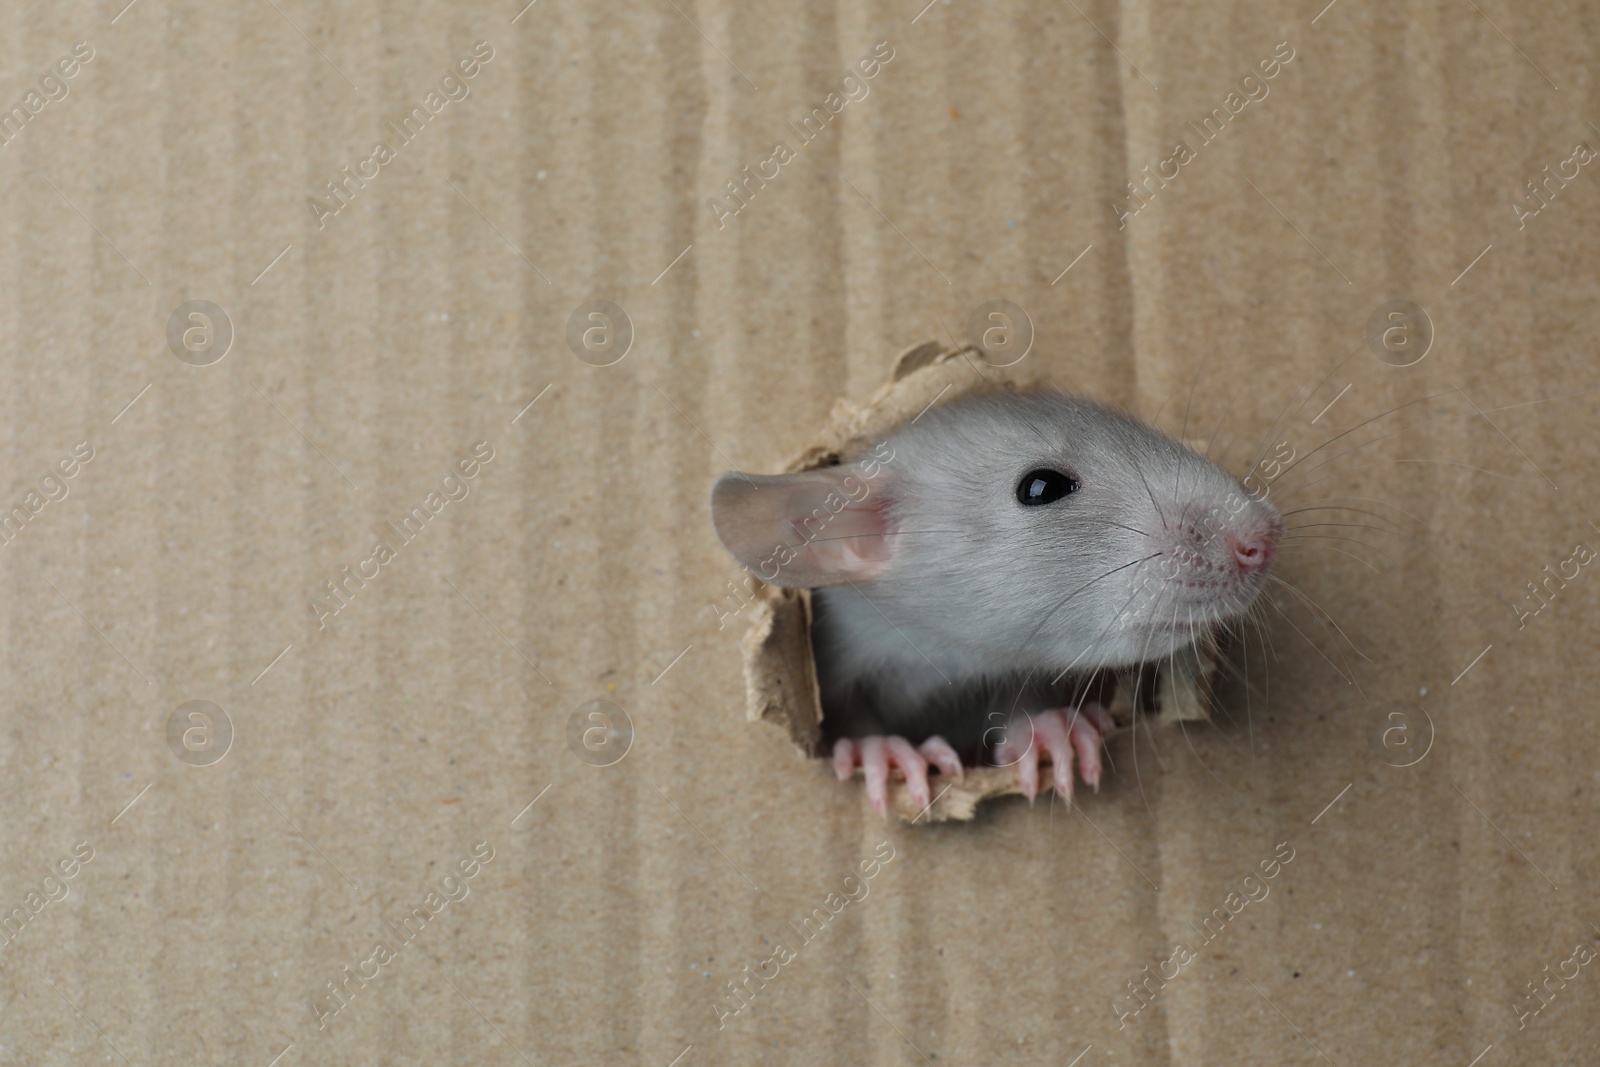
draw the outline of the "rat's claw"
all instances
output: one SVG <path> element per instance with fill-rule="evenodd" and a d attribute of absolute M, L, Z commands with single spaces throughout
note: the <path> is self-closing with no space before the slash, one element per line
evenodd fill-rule
<path fill-rule="evenodd" d="M 937 736 L 928 738 L 918 747 L 899 736 L 871 736 L 855 739 L 841 738 L 835 742 L 832 755 L 834 771 L 841 780 L 849 778 L 858 764 L 862 768 L 869 802 L 877 813 L 886 815 L 888 803 L 888 779 L 891 766 L 900 769 L 905 779 L 909 799 L 916 808 L 925 808 L 931 803 L 928 776 L 930 763 L 941 772 L 960 778 L 963 772 L 959 757 L 949 744 Z"/>
<path fill-rule="evenodd" d="M 1006 729 L 1006 737 L 996 749 L 996 759 L 1004 765 L 1016 765 L 1021 792 L 1031 801 L 1037 796 L 1039 784 L 1038 758 L 1039 754 L 1038 717 L 1017 719 Z"/>
<path fill-rule="evenodd" d="M 995 749 L 995 761 L 1003 766 L 1016 765 L 1020 790 L 1031 801 L 1037 796 L 1039 789 L 1039 763 L 1042 752 L 1050 753 L 1055 787 L 1068 799 L 1071 794 L 1071 761 L 1061 759 L 1061 753 L 1070 751 L 1068 732 L 1057 712 L 1047 711 L 1028 716 L 1017 716 L 1007 726 L 1004 739 Z M 1067 774 L 1063 779 L 1063 765 Z"/>
<path fill-rule="evenodd" d="M 1070 737 L 1070 731 L 1058 712 L 1034 717 L 1033 724 L 1036 741 L 1034 755 L 1037 759 L 1039 743 L 1050 754 L 1054 787 L 1059 795 L 1070 805 L 1073 791 L 1072 756 L 1073 743 Z"/>
<path fill-rule="evenodd" d="M 1039 760 L 1043 752 L 1049 752 L 1054 789 L 1069 804 L 1072 798 L 1074 762 L 1083 781 L 1097 789 L 1101 778 L 1101 752 L 1104 736 L 1114 730 L 1114 722 L 1104 708 L 1097 704 L 1085 704 L 1081 709 L 1052 709 L 1014 719 L 1006 731 L 1006 737 L 994 749 L 994 761 L 1001 766 L 1016 765 L 1020 791 L 1031 800 L 1036 797 L 1039 787 Z"/>
<path fill-rule="evenodd" d="M 1101 756 L 1104 735 L 1110 732 L 1113 726 L 1108 713 L 1098 705 L 1086 704 L 1079 715 L 1075 715 L 1067 726 L 1072 747 L 1076 749 L 1080 774 L 1085 782 L 1098 791 L 1102 771 Z M 1070 779 L 1071 753 L 1057 763 L 1058 783 L 1061 767 L 1065 766 Z M 1070 797 L 1070 791 L 1062 795 Z"/>
<path fill-rule="evenodd" d="M 834 771 L 838 779 L 842 781 L 850 778 L 857 763 L 857 747 L 851 738 L 839 738 L 836 742 L 832 754 Z"/>
<path fill-rule="evenodd" d="M 891 761 L 902 770 L 912 804 L 920 810 L 931 802 L 927 774 L 927 760 L 903 738 L 895 736 L 885 738 L 885 744 L 889 751 Z"/>
<path fill-rule="evenodd" d="M 861 756 L 861 761 L 869 803 L 878 814 L 885 814 L 887 807 L 887 783 L 889 764 L 887 747 L 883 737 L 868 737 L 858 740 Z"/>
<path fill-rule="evenodd" d="M 1085 702 L 1080 709 L 1082 715 L 1088 718 L 1092 724 L 1096 727 L 1103 738 L 1115 732 L 1116 726 L 1110 712 L 1102 705 L 1096 702 Z"/>
<path fill-rule="evenodd" d="M 1017 716 L 1005 725 L 1002 738 L 994 748 L 993 761 L 1000 766 L 1016 766 L 1020 790 L 1031 800 L 1037 795 L 1038 773 L 1032 722 L 1028 717 Z"/>
<path fill-rule="evenodd" d="M 959 782 L 964 776 L 964 769 L 959 756 L 950 744 L 936 734 L 918 745 L 918 752 L 930 763 L 939 769 L 941 773 L 949 775 Z"/>

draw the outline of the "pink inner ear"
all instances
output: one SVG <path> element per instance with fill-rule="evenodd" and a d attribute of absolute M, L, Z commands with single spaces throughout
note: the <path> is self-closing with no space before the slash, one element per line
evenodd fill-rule
<path fill-rule="evenodd" d="M 815 587 L 876 577 L 895 554 L 886 488 L 880 481 L 842 476 L 835 468 L 780 475 L 749 475 L 732 471 L 718 479 L 712 494 L 713 521 L 719 538 L 742 565 L 767 583 L 787 587 Z"/>
<path fill-rule="evenodd" d="M 894 555 L 884 501 L 880 499 L 847 506 L 820 525 L 800 526 L 791 523 L 798 535 L 809 542 L 805 547 L 817 569 L 837 575 L 840 580 L 870 578 L 876 576 Z"/>

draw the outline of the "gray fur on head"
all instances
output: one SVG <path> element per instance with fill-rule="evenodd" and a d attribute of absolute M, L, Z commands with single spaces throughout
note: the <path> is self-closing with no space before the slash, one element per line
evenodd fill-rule
<path fill-rule="evenodd" d="M 844 502 L 834 543 L 823 523 L 812 518 L 810 556 L 827 547 L 840 562 L 806 566 L 800 582 L 762 573 L 768 582 L 817 586 L 815 644 L 825 703 L 870 706 L 872 719 L 894 721 L 921 711 L 938 693 L 1008 678 L 1088 671 L 1161 659 L 1218 623 L 1242 614 L 1258 593 L 1282 524 L 1274 508 L 1247 495 L 1237 480 L 1198 453 L 1136 419 L 1093 402 L 1046 391 L 975 395 L 928 411 L 876 448 L 877 469 L 861 499 Z M 1028 473 L 1043 469 L 1068 475 L 1078 488 L 1052 503 L 1031 507 L 1018 500 L 1018 485 Z M 774 538 L 816 508 L 797 511 L 794 494 L 762 516 Z M 838 473 L 806 472 L 812 479 L 810 503 Z M 1259 545 L 1265 556 L 1246 567 L 1234 555 Z M 724 507 L 717 529 L 733 526 L 732 508 Z M 723 536 L 747 567 L 755 562 Z"/>

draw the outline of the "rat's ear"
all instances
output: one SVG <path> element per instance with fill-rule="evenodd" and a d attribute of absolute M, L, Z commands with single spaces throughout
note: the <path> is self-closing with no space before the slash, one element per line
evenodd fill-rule
<path fill-rule="evenodd" d="M 790 588 L 809 588 L 877 577 L 892 557 L 882 478 L 865 479 L 849 472 L 848 468 L 833 467 L 784 475 L 763 476 L 732 472 L 722 475 L 712 490 L 711 503 L 713 522 L 720 541 L 744 567 L 767 583 Z"/>

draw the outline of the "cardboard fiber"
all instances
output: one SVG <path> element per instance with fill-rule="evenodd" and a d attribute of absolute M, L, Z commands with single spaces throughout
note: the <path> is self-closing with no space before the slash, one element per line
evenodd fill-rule
<path fill-rule="evenodd" d="M 820 744 L 823 715 L 810 637 L 810 590 L 779 588 L 749 575 L 736 595 L 750 597 L 748 627 L 742 642 L 749 720 L 777 725 L 808 758 L 826 756 Z M 862 410 L 843 399 L 835 407 L 823 436 L 783 469 L 786 474 L 839 463 L 842 456 L 856 455 L 935 404 L 948 403 L 978 388 L 990 390 L 1006 385 L 1004 378 L 975 376 L 976 363 L 989 361 L 982 348 L 945 349 L 932 340 L 910 347 L 897 358 L 891 379 Z M 1148 667 L 1119 672 L 1108 711 L 1121 730 L 1133 727 L 1136 715 L 1151 715 L 1150 726 L 1208 718 L 1216 649 L 1202 646 Z M 976 766 L 968 769 L 960 781 L 946 781 L 936 773 L 931 777 L 932 802 L 913 804 L 898 768 L 890 776 L 889 809 L 908 823 L 972 819 L 983 798 L 1022 794 L 1013 768 Z"/>
<path fill-rule="evenodd" d="M 179 3 L 76 0 L 0 11 L 0 588 L 0 1064 L 570 1064 L 1514 1065 L 1595 1063 L 1600 857 L 1600 608 L 1596 382 L 1600 13 L 1572 0 L 1366 3 L 723 2 Z M 984 343 L 995 301 L 1007 302 L 1023 356 L 945 369 L 1081 393 L 1132 411 L 1268 487 L 1292 523 L 1259 615 L 1219 661 L 1211 718 L 1113 737 L 1103 788 L 1063 805 L 1002 798 L 933 826 L 882 819 L 781 730 L 748 722 L 737 571 L 712 533 L 706 494 L 725 469 L 774 470 L 812 444 L 840 398 L 866 410 L 904 347 L 933 336 L 943 351 Z"/>

